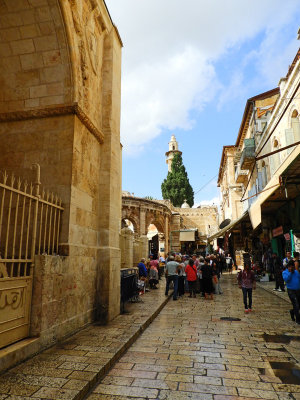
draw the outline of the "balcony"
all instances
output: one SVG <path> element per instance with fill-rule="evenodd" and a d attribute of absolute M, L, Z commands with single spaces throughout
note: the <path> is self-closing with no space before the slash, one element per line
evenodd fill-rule
<path fill-rule="evenodd" d="M 245 170 L 241 169 L 241 167 L 240 163 L 238 163 L 236 168 L 235 175 L 235 182 L 238 183 L 244 183 L 246 181 L 248 173 L 248 170 Z"/>
<path fill-rule="evenodd" d="M 240 161 L 240 165 L 242 170 L 247 170 L 251 169 L 255 162 L 255 144 L 254 139 L 245 139 L 244 142 L 244 149 L 243 149 Z"/>

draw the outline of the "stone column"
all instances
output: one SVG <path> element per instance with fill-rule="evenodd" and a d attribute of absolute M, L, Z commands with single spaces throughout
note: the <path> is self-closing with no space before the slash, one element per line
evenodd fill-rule
<path fill-rule="evenodd" d="M 102 128 L 104 136 L 103 149 L 100 162 L 101 177 L 99 183 L 100 193 L 99 204 L 99 242 L 100 246 L 99 253 L 99 264 L 97 288 L 97 299 L 96 303 L 97 311 L 97 317 L 105 323 L 120 313 L 120 250 L 117 246 L 119 235 L 119 223 L 121 219 L 121 198 L 120 175 L 120 121 L 121 59 L 121 46 L 118 34 L 116 30 L 112 29 L 108 35 L 104 43 L 104 50 L 102 72 L 106 79 L 102 82 L 103 88 L 103 111 Z"/>
<path fill-rule="evenodd" d="M 149 250 L 148 249 L 148 237 L 146 235 L 142 235 L 140 238 L 141 244 L 141 258 L 143 258 L 147 259 L 148 257 Z"/>
<path fill-rule="evenodd" d="M 180 214 L 178 213 L 173 213 L 171 219 L 170 230 L 171 228 L 170 235 L 170 251 L 179 252 L 180 250 L 180 231 L 179 233 L 180 227 Z"/>
<path fill-rule="evenodd" d="M 167 215 L 165 218 L 165 257 L 169 251 L 169 218 Z"/>
<path fill-rule="evenodd" d="M 137 235 L 134 239 L 133 244 L 133 261 L 132 266 L 137 267 L 137 266 L 140 261 L 140 240 L 138 236 Z"/>
<path fill-rule="evenodd" d="M 126 227 L 121 230 L 120 238 L 121 258 L 121 268 L 131 268 L 133 265 L 133 251 L 134 235 L 132 231 L 127 227 Z"/>
<path fill-rule="evenodd" d="M 146 208 L 142 207 L 140 207 L 140 230 L 139 234 L 141 235 L 145 235 L 147 234 L 146 229 L 147 229 L 146 224 Z"/>

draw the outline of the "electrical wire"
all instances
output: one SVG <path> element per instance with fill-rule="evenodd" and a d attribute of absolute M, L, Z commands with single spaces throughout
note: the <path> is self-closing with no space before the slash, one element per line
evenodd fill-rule
<path fill-rule="evenodd" d="M 212 178 L 204 185 L 196 192 L 193 194 L 195 195 L 205 188 L 206 186 L 218 176 L 218 174 L 217 174 Z"/>

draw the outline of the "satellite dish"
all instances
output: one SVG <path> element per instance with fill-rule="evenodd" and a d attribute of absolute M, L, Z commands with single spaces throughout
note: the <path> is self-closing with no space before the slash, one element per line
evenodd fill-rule
<path fill-rule="evenodd" d="M 220 229 L 222 229 L 226 227 L 226 226 L 230 224 L 231 220 L 232 219 L 227 219 L 223 220 L 219 226 Z"/>

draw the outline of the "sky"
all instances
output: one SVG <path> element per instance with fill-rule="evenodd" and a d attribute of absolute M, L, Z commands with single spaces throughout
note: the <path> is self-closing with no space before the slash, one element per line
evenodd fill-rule
<path fill-rule="evenodd" d="M 300 11 L 299 0 L 191 0 L 106 0 L 107 7 L 123 41 L 122 59 L 121 140 L 123 147 L 123 165 L 122 188 L 139 197 L 151 196 L 161 200 L 161 184 L 167 175 L 166 153 L 172 133 L 176 136 L 188 176 L 195 193 L 195 205 L 219 203 L 219 190 L 217 186 L 217 178 L 223 146 L 235 143 L 247 99 L 276 87 L 281 77 L 285 76 L 300 45 L 297 35 L 300 24 Z"/>

